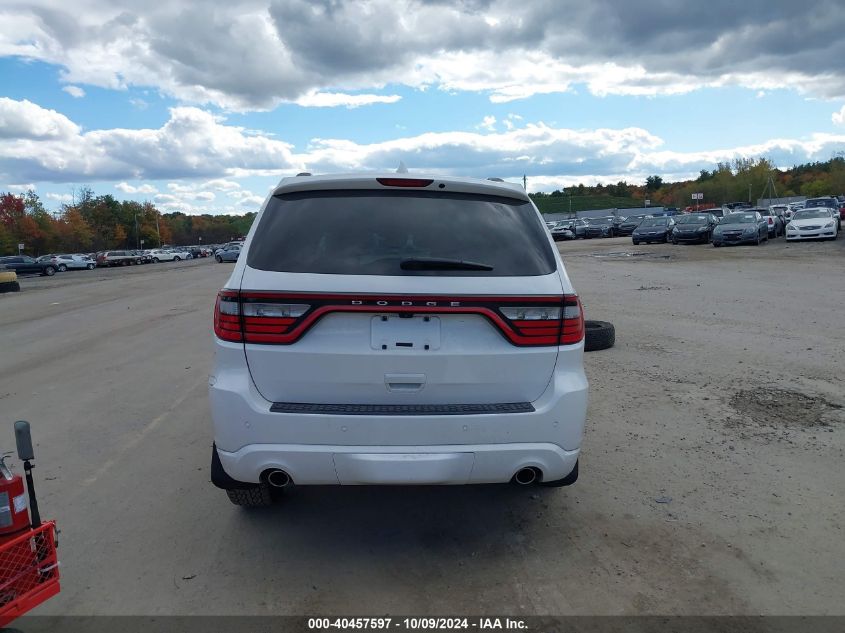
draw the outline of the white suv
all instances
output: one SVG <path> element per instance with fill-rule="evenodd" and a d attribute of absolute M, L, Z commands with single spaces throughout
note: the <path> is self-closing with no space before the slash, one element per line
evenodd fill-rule
<path fill-rule="evenodd" d="M 394 175 L 301 176 L 283 179 L 262 206 L 227 284 L 218 294 L 214 316 L 215 364 L 208 382 L 214 430 L 211 479 L 237 505 L 269 505 L 275 490 L 288 485 L 538 483 L 564 486 L 576 481 L 589 390 L 583 367 L 584 311 L 540 215 L 521 186 L 484 180 Z"/>

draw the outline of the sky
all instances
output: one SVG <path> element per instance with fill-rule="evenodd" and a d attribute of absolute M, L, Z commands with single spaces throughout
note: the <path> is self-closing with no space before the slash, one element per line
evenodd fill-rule
<path fill-rule="evenodd" d="M 529 191 L 550 191 L 579 183 L 640 182 L 653 173 L 668 181 L 690 178 L 726 159 L 765 156 L 781 167 L 830 158 L 845 150 L 845 3 L 838 0 L 686 0 L 413 0 L 231 0 L 224 2 L 113 0 L 5 0 L 0 6 L 0 192 L 35 190 L 50 209 L 57 209 L 83 187 L 121 199 L 150 200 L 165 212 L 237 214 L 256 210 L 280 179 L 300 172 L 325 173 L 394 170 L 402 160 L 412 172 L 527 180 Z"/>

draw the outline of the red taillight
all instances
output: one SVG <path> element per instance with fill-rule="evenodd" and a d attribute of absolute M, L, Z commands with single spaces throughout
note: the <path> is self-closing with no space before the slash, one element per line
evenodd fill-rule
<path fill-rule="evenodd" d="M 774 219 L 772 217 L 768 217 L 768 224 L 774 224 Z"/>
<path fill-rule="evenodd" d="M 579 299 L 576 295 L 564 295 L 564 304 L 560 343 L 564 345 L 575 344 L 581 341 L 584 337 L 584 322 L 583 309 Z"/>
<path fill-rule="evenodd" d="M 258 344 L 291 344 L 297 342 L 322 316 L 337 312 L 421 314 L 476 314 L 487 318 L 512 344 L 520 346 L 551 346 L 577 344 L 584 336 L 583 314 L 578 296 L 478 297 L 339 295 L 298 294 L 221 290 L 215 307 L 214 330 L 218 338 L 228 341 Z"/>
<path fill-rule="evenodd" d="M 237 291 L 225 290 L 221 290 L 218 294 L 215 306 L 214 317 L 214 331 L 216 336 L 223 340 L 234 342 L 240 342 L 243 340 L 241 328 L 240 305 Z"/>
<path fill-rule="evenodd" d="M 396 187 L 426 187 L 432 184 L 434 180 L 428 179 L 398 178 L 376 178 L 377 182 L 383 186 Z"/>

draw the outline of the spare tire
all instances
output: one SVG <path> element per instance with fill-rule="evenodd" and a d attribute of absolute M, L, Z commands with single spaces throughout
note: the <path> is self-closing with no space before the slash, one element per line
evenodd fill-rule
<path fill-rule="evenodd" d="M 611 348 L 615 343 L 615 329 L 612 323 L 608 322 L 587 320 L 585 323 L 585 351 L 596 351 Z"/>

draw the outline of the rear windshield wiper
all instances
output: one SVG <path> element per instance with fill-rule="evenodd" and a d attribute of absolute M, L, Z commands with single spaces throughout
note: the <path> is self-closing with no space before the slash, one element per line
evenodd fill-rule
<path fill-rule="evenodd" d="M 468 270 L 493 271 L 493 266 L 487 264 L 476 262 L 453 259 L 441 258 L 415 257 L 402 260 L 399 267 L 403 270 Z"/>

